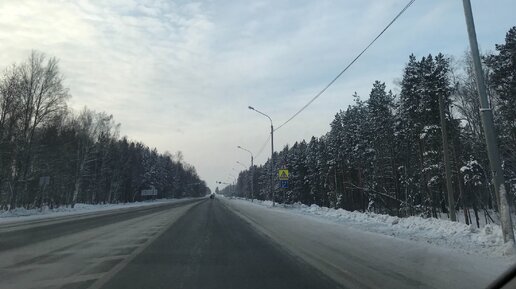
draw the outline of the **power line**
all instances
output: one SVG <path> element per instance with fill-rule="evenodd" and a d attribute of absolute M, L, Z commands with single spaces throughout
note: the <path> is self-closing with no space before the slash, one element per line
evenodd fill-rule
<path fill-rule="evenodd" d="M 286 121 L 277 127 L 274 131 L 278 130 L 288 123 L 298 115 L 310 105 L 326 91 L 330 86 L 334 84 L 338 78 L 340 78 L 342 74 L 348 70 L 372 45 L 376 40 L 380 38 L 383 33 L 415 2 L 415 0 L 410 0 L 405 6 L 393 19 L 366 47 L 331 81 L 305 105 L 298 111 L 293 115 Z"/>
<path fill-rule="evenodd" d="M 268 144 L 271 137 L 269 133 L 269 135 L 267 139 L 261 147 L 255 156 L 255 159 L 257 159 L 264 150 L 267 145 Z"/>

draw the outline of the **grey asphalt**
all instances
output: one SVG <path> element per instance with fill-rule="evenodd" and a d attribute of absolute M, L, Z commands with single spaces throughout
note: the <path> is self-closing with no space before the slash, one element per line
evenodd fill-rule
<path fill-rule="evenodd" d="M 139 208 L 133 208 L 130 210 L 123 210 L 99 214 L 92 214 L 88 216 L 79 218 L 73 216 L 51 221 L 40 220 L 31 222 L 26 222 L 22 224 L 10 224 L 0 225 L 0 252 L 5 251 L 48 240 L 102 226 L 134 218 L 184 205 L 190 203 L 199 201 L 197 200 L 191 200 L 187 201 Z M 33 223 L 38 225 L 33 226 L 26 226 Z"/>
<path fill-rule="evenodd" d="M 102 288 L 116 289 L 145 288 L 183 288 L 202 289 L 219 288 L 260 289 L 275 288 L 288 289 L 319 288 L 341 288 L 339 285 L 296 257 L 291 255 L 271 240 L 257 232 L 246 222 L 216 199 L 202 202 L 192 208 L 105 284 Z"/>

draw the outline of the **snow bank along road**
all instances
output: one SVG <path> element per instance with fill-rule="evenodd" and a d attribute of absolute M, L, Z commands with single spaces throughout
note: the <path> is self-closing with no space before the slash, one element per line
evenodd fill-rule
<path fill-rule="evenodd" d="M 300 257 L 346 287 L 355 288 L 484 288 L 513 264 L 515 260 L 510 258 L 490 257 L 483 255 L 467 255 L 462 252 L 441 248 L 427 244 L 359 230 L 319 217 L 303 215 L 285 210 L 268 208 L 248 201 L 232 199 L 222 199 L 225 204 L 260 231 L 295 255 Z"/>
<path fill-rule="evenodd" d="M 465 255 L 390 237 L 356 230 L 318 218 L 269 209 L 243 201 L 220 199 L 201 199 L 150 207 L 43 221 L 0 225 L 0 288 L 204 288 L 322 288 L 483 288 L 509 265 L 497 259 Z"/>

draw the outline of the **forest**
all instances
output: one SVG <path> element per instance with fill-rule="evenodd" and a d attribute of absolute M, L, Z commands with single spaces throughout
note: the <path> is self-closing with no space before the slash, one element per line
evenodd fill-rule
<path fill-rule="evenodd" d="M 23 63 L 10 65 L 0 74 L 0 210 L 9 210 L 20 207 L 29 209 L 46 207 L 73 206 L 79 202 L 88 204 L 130 202 L 143 200 L 140 191 L 154 187 L 158 192 L 157 198 L 175 198 L 204 196 L 208 191 L 206 184 L 198 175 L 194 167 L 184 162 L 180 150 L 173 155 L 167 152 L 160 153 L 141 142 L 131 140 L 126 137 L 120 137 L 120 124 L 115 121 L 112 115 L 104 112 L 98 112 L 85 108 L 77 113 L 67 106 L 71 94 L 69 89 L 65 87 L 58 60 L 34 50 Z"/>
<path fill-rule="evenodd" d="M 375 81 L 366 100 L 357 94 L 353 94 L 354 104 L 336 113 L 327 133 L 322 136 L 296 142 L 273 154 L 274 166 L 272 171 L 275 181 L 274 193 L 276 202 L 289 204 L 298 202 L 348 210 L 367 211 L 402 216 L 417 215 L 427 217 L 437 217 L 440 213 L 449 214 L 449 209 L 443 159 L 443 140 L 439 102 L 441 98 L 450 156 L 452 185 L 455 204 L 454 210 L 463 212 L 467 224 L 478 224 L 479 216 L 493 219 L 489 212 L 497 211 L 497 201 L 491 182 L 492 176 L 489 166 L 480 115 L 479 102 L 471 57 L 467 54 L 458 60 L 440 53 L 418 57 L 410 55 L 397 85 L 398 93 L 394 93 L 381 81 Z M 515 206 L 516 194 L 516 27 L 512 27 L 506 34 L 505 43 L 496 45 L 495 51 L 483 54 L 483 67 L 494 116 L 510 205 Z M 272 199 L 270 187 L 271 166 L 269 158 L 266 163 L 240 172 L 236 183 L 220 190 L 222 194 L 249 198 Z M 278 188 L 277 173 L 280 168 L 289 169 L 288 189 Z M 251 181 L 254 189 L 251 196 Z"/>

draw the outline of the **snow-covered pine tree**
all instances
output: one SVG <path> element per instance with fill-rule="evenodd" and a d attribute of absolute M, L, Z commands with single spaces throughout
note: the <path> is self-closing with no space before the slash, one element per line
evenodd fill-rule
<path fill-rule="evenodd" d="M 379 81 L 375 81 L 367 102 L 368 108 L 368 116 L 369 130 L 371 142 L 370 147 L 372 155 L 370 184 L 369 186 L 375 193 L 378 202 L 382 202 L 383 206 L 377 206 L 381 211 L 386 210 L 390 213 L 398 213 L 400 203 L 397 201 L 399 197 L 396 163 L 394 129 L 395 118 L 394 117 L 394 97 L 390 91 L 386 92 L 386 84 Z"/>
<path fill-rule="evenodd" d="M 496 45 L 497 54 L 489 55 L 486 62 L 490 70 L 489 76 L 492 94 L 495 94 L 497 102 L 494 103 L 495 112 L 497 115 L 497 125 L 499 136 L 504 167 L 504 171 L 507 176 L 507 180 L 511 185 L 511 191 L 516 193 L 516 25 L 507 32 L 505 39 L 505 43 Z"/>
<path fill-rule="evenodd" d="M 416 204 L 421 204 L 422 197 L 421 192 L 422 189 L 420 180 L 422 166 L 418 152 L 420 140 L 420 132 L 422 128 L 421 118 L 420 120 L 421 111 L 420 102 L 421 96 L 418 90 L 421 80 L 419 69 L 419 64 L 413 54 L 409 56 L 409 60 L 404 69 L 403 77 L 401 83 L 401 90 L 399 98 L 399 106 L 395 116 L 396 120 L 396 129 L 395 134 L 397 138 L 398 147 L 400 152 L 399 156 L 401 164 L 398 168 L 398 172 L 400 176 L 401 191 L 404 196 L 405 205 L 403 208 L 406 213 L 410 215 L 417 213 L 413 210 Z"/>

